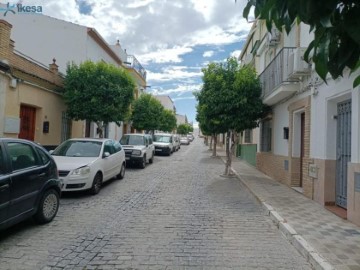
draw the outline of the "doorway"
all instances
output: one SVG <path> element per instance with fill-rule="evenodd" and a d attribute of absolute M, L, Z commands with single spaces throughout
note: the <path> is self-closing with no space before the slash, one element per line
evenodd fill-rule
<path fill-rule="evenodd" d="M 20 132 L 18 136 L 19 138 L 34 141 L 35 133 L 35 128 L 36 112 L 36 108 L 24 105 L 21 105 L 20 110 Z"/>

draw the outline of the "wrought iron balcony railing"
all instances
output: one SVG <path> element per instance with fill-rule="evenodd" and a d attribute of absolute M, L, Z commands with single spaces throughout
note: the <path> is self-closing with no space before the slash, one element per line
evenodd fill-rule
<path fill-rule="evenodd" d="M 259 76 L 262 86 L 262 94 L 263 98 L 265 98 L 275 91 L 281 84 L 285 83 L 298 82 L 298 79 L 290 77 L 292 67 L 291 60 L 291 56 L 294 52 L 296 48 L 290 47 L 284 47 L 280 51 Z"/>
<path fill-rule="evenodd" d="M 146 71 L 142 66 L 140 63 L 136 58 L 136 57 L 132 55 L 128 55 L 127 58 L 127 60 L 128 66 L 136 70 L 139 75 L 145 80 L 146 80 Z"/>

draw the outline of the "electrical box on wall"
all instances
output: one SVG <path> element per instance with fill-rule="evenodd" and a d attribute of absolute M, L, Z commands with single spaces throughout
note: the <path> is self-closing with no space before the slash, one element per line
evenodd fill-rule
<path fill-rule="evenodd" d="M 355 172 L 354 174 L 355 188 L 355 192 L 360 192 L 360 172 Z"/>
<path fill-rule="evenodd" d="M 316 165 L 314 164 L 309 164 L 309 176 L 313 178 L 318 178 L 318 169 Z"/>

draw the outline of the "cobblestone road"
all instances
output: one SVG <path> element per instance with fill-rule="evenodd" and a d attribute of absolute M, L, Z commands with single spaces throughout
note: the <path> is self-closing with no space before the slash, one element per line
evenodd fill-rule
<path fill-rule="evenodd" d="M 115 180 L 106 185 L 97 196 L 82 194 L 66 194 L 61 200 L 61 207 L 57 216 L 52 223 L 38 227 L 30 220 L 0 233 L 0 269 L 27 269 L 162 269 L 166 270 L 193 269 L 311 269 L 305 260 L 280 233 L 255 199 L 237 179 L 220 178 L 225 166 L 219 158 L 210 158 L 211 154 L 203 144 L 200 139 L 196 139 L 190 146 L 182 146 L 181 150 L 168 157 L 156 157 L 154 163 L 144 169 L 128 168 L 124 180 Z"/>

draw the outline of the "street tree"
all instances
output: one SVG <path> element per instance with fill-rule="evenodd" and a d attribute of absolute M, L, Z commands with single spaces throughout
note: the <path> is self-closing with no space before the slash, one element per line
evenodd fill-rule
<path fill-rule="evenodd" d="M 240 67 L 235 58 L 230 58 L 224 63 L 212 63 L 205 69 L 203 69 L 203 88 L 199 95 L 200 112 L 200 116 L 199 120 L 207 125 L 212 129 L 214 125 L 219 133 L 227 133 L 226 144 L 226 150 L 227 158 L 224 175 L 228 176 L 231 175 L 231 167 L 232 157 L 237 141 L 237 133 L 248 129 L 252 129 L 258 126 L 259 121 L 265 110 L 261 97 L 261 85 L 255 70 L 248 66 Z M 206 121 L 201 121 L 202 117 Z"/>
<path fill-rule="evenodd" d="M 183 135 L 189 134 L 188 133 L 193 131 L 193 129 L 191 125 L 187 123 L 183 123 L 185 124 L 179 124 L 177 128 L 177 133 Z"/>
<path fill-rule="evenodd" d="M 320 77 L 325 81 L 329 72 L 334 79 L 342 76 L 345 66 L 354 72 L 360 68 L 360 0 L 330 0 L 324 1 L 304 0 L 300 1 L 294 0 L 248 0 L 247 4 L 243 12 L 243 16 L 248 19 L 251 8 L 254 7 L 255 18 L 261 19 L 265 20 L 269 32 L 274 24 L 281 32 L 283 28 L 289 33 L 294 22 L 302 22 L 310 26 L 310 31 L 314 31 L 314 39 L 309 45 L 305 54 L 305 60 L 309 62 L 311 59 L 315 64 L 315 68 Z M 360 75 L 355 78 L 353 85 L 354 88 L 360 84 Z"/>
<path fill-rule="evenodd" d="M 158 128 L 156 129 L 166 132 L 172 132 L 176 127 L 176 117 L 174 112 L 170 110 L 166 109 L 163 109 L 162 113 L 161 111 L 161 117 Z"/>
<path fill-rule="evenodd" d="M 219 102 L 222 98 L 222 92 L 220 91 L 224 86 L 224 79 L 222 75 L 223 69 L 223 64 L 219 63 L 210 63 L 207 67 L 202 69 L 203 75 L 203 85 L 201 91 L 194 94 L 199 104 L 197 111 L 198 122 L 199 122 L 201 127 L 211 135 L 210 149 L 213 149 L 212 156 L 216 156 L 217 142 L 217 135 L 223 133 L 224 133 L 228 130 L 222 121 L 221 117 L 222 109 L 227 104 L 220 104 Z"/>
<path fill-rule="evenodd" d="M 130 105 L 134 96 L 135 85 L 130 75 L 124 70 L 107 63 L 101 62 L 95 63 L 90 61 L 86 61 L 78 65 L 74 63 L 67 66 L 67 70 L 64 82 L 64 99 L 67 106 L 67 112 L 70 117 L 75 120 L 88 120 L 96 123 L 98 127 L 99 137 L 103 137 L 103 129 L 109 122 L 114 122 L 119 126 L 129 115 Z"/>
<path fill-rule="evenodd" d="M 133 127 L 136 129 L 154 133 L 154 131 L 158 128 L 161 121 L 164 108 L 160 102 L 150 94 L 143 94 L 133 102 L 132 113 L 130 118 L 132 122 Z"/>

